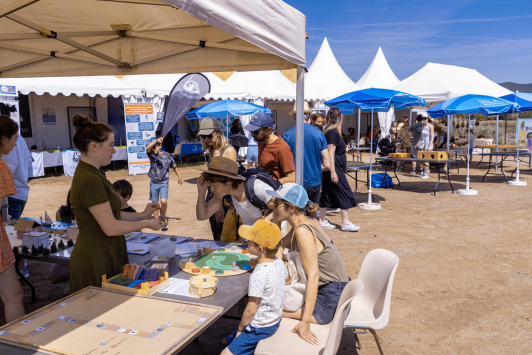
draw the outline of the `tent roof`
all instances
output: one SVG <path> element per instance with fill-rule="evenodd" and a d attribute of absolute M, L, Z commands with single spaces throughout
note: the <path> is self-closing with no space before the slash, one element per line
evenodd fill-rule
<path fill-rule="evenodd" d="M 343 70 L 337 61 L 332 51 L 326 38 L 325 38 L 317 55 L 305 76 L 305 87 L 304 92 L 306 100 L 328 100 L 353 91 L 360 90 L 360 87 L 351 80 Z"/>
<path fill-rule="evenodd" d="M 382 51 L 381 47 L 379 47 L 378 51 L 370 65 L 362 77 L 355 83 L 363 89 L 370 88 L 388 88 L 396 84 L 400 81 L 393 72 L 388 63 Z"/>
<path fill-rule="evenodd" d="M 0 85 L 15 85 L 18 92 L 27 95 L 31 92 L 41 95 L 48 93 L 54 96 L 61 94 L 68 96 L 74 94 L 80 97 L 86 94 L 92 97 L 98 95 L 105 97 L 110 95 L 115 97 L 135 95 L 140 97 L 141 93 L 140 88 L 132 87 L 123 82 L 115 76 L 81 76 L 79 77 L 51 77 L 29 78 L 0 78 Z"/>
<path fill-rule="evenodd" d="M 239 90 L 249 94 L 246 98 L 259 98 L 277 100 L 288 100 L 293 101 L 296 97 L 296 85 L 278 70 L 273 70 L 271 71 L 234 72 L 225 82 L 231 92 Z"/>
<path fill-rule="evenodd" d="M 287 69 L 305 65 L 305 16 L 280 0 L 204 0 L 200 1 L 180 0 L 57 0 L 10 0 L 10 5 L 0 7 L 0 77 L 82 76 L 87 75 L 115 75 L 244 70 Z"/>
<path fill-rule="evenodd" d="M 148 75 L 129 75 L 125 76 L 120 80 L 127 86 L 145 90 L 146 95 L 149 97 L 157 96 L 161 97 L 168 95 L 180 78 L 187 74 L 150 74 Z M 209 79 L 211 86 L 211 93 L 205 96 L 206 99 L 222 100 L 229 99 L 240 99 L 246 97 L 247 93 L 242 91 L 238 92 L 231 92 L 226 82 L 225 82 L 216 75 L 212 73 L 202 73 Z"/>
<path fill-rule="evenodd" d="M 451 65 L 446 65 L 433 63 L 429 63 L 414 74 L 393 86 L 390 89 L 401 91 L 423 97 L 428 102 L 437 102 L 468 94 L 473 94 L 486 95 L 498 97 L 511 93 L 512 92 L 490 80 L 475 70 Z"/>

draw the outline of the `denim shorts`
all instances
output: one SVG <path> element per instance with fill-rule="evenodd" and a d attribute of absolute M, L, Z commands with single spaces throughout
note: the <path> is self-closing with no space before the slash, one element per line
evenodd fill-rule
<path fill-rule="evenodd" d="M 228 347 L 233 355 L 249 355 L 253 354 L 256 348 L 259 341 L 266 339 L 270 337 L 275 334 L 279 327 L 280 321 L 277 324 L 269 327 L 260 328 L 256 328 L 249 325 L 246 328 L 241 334 L 230 343 Z"/>
<path fill-rule="evenodd" d="M 333 282 L 328 284 L 320 286 L 318 288 L 317 298 L 313 312 L 313 316 L 319 324 L 328 324 L 332 322 L 340 297 L 344 288 L 347 284 L 347 282 Z"/>
<path fill-rule="evenodd" d="M 168 181 L 164 182 L 158 182 L 150 181 L 150 201 L 155 202 L 159 201 L 159 199 L 168 199 L 168 188 L 169 184 Z"/>
<path fill-rule="evenodd" d="M 11 217 L 13 219 L 20 219 L 20 218 L 25 207 L 27 201 L 22 200 L 10 197 L 8 197 L 8 213 Z"/>
<path fill-rule="evenodd" d="M 258 146 L 256 145 L 249 145 L 247 151 L 247 159 L 245 159 L 249 162 L 257 162 L 258 160 Z"/>

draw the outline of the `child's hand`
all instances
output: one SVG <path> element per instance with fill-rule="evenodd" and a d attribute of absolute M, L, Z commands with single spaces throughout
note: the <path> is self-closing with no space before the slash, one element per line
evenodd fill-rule
<path fill-rule="evenodd" d="M 182 178 L 179 177 L 178 179 L 178 183 L 181 185 L 183 185 L 183 181 Z"/>

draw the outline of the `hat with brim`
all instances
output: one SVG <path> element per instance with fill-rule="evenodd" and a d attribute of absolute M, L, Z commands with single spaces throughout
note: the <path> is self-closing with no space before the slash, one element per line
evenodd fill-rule
<path fill-rule="evenodd" d="M 206 117 L 201 121 L 200 125 L 200 129 L 198 133 L 198 135 L 208 135 L 212 134 L 215 129 L 221 129 L 221 125 L 219 121 L 216 119 L 212 117 Z"/>
<path fill-rule="evenodd" d="M 238 232 L 241 238 L 251 241 L 262 247 L 266 249 L 273 250 L 278 246 L 282 238 L 282 233 L 277 225 L 269 221 L 263 220 L 262 219 L 255 222 L 253 226 L 243 225 L 239 227 Z"/>
<path fill-rule="evenodd" d="M 294 183 L 285 183 L 279 190 L 275 191 L 271 190 L 267 190 L 266 193 L 275 198 L 283 200 L 294 205 L 299 208 L 304 209 L 309 201 L 307 192 L 302 186 Z"/>
<path fill-rule="evenodd" d="M 205 172 L 213 175 L 217 175 L 226 177 L 237 180 L 247 180 L 238 174 L 239 165 L 234 161 L 228 158 L 218 156 L 214 156 L 210 161 L 208 170 Z"/>
<path fill-rule="evenodd" d="M 244 129 L 251 132 L 256 131 L 262 128 L 269 128 L 267 127 L 273 128 L 273 121 L 272 117 L 268 114 L 259 111 L 254 114 L 251 118 L 249 123 L 242 128 Z"/>
<path fill-rule="evenodd" d="M 313 111 L 309 109 L 309 105 L 307 101 L 304 101 L 304 112 L 305 114 L 312 113 Z M 294 103 L 294 106 L 293 111 L 289 112 L 289 115 L 293 115 L 296 114 L 297 108 L 296 109 L 297 103 Z"/>

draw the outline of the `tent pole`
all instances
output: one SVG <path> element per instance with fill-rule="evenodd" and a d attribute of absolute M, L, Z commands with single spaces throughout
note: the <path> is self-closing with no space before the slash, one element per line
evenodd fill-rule
<path fill-rule="evenodd" d="M 360 148 L 360 127 L 361 115 L 361 111 L 359 107 L 358 110 L 358 118 L 357 139 L 357 147 Z"/>
<path fill-rule="evenodd" d="M 499 115 L 497 115 L 496 118 L 496 149 L 497 153 L 499 151 L 498 142 L 498 136 L 499 126 L 498 128 L 499 122 Z M 496 156 L 496 160 L 495 169 L 496 173 L 498 170 L 498 156 Z"/>
<path fill-rule="evenodd" d="M 297 157 L 295 162 L 296 174 L 296 183 L 303 186 L 304 178 L 304 171 L 303 160 L 304 150 L 304 103 L 304 81 L 305 69 L 299 65 L 297 68 L 296 95 L 296 152 L 295 156 Z"/>
<path fill-rule="evenodd" d="M 524 181 L 520 181 L 519 178 L 519 174 L 520 172 L 519 167 L 520 161 L 519 154 L 520 150 L 519 129 L 518 121 L 519 117 L 517 111 L 516 116 L 516 139 L 517 145 L 516 143 L 517 149 L 517 160 L 516 173 L 516 177 L 514 181 L 509 181 L 508 183 L 509 185 L 520 186 L 526 186 L 528 182 Z M 525 138 L 526 140 L 526 135 Z"/>
<path fill-rule="evenodd" d="M 371 116 L 370 135 L 369 140 L 370 138 L 370 170 L 368 186 L 368 204 L 372 204 L 372 191 L 371 187 L 372 179 L 372 171 L 373 151 L 373 138 L 374 140 L 373 131 L 373 107 L 372 109 Z"/>
<path fill-rule="evenodd" d="M 412 108 L 410 109 L 409 122 L 409 126 L 412 125 Z"/>

